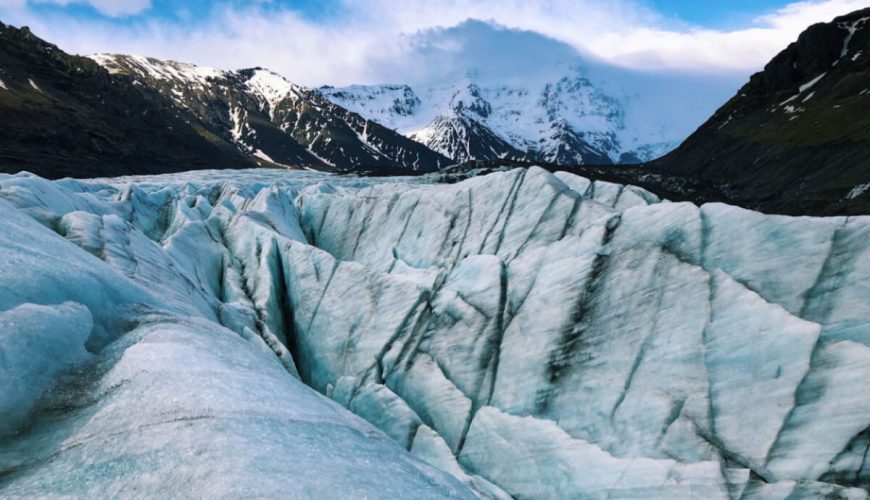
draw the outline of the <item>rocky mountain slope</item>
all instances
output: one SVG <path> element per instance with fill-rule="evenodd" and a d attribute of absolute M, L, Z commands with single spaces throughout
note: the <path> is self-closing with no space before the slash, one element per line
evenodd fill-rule
<path fill-rule="evenodd" d="M 434 171 L 451 161 L 422 145 L 324 99 L 320 94 L 292 84 L 262 68 L 230 72 L 133 56 L 96 56 L 92 59 L 67 55 L 58 48 L 34 36 L 29 30 L 0 25 L 0 110 L 4 123 L 0 133 L 0 172 L 27 170 L 52 178 L 172 172 L 206 168 L 239 168 L 267 166 L 362 172 L 398 173 Z"/>
<path fill-rule="evenodd" d="M 343 88 L 323 87 L 318 90 L 333 102 L 380 122 L 457 161 L 504 159 L 567 165 L 580 164 L 635 163 L 652 159 L 670 150 L 680 138 L 663 132 L 657 135 L 641 134 L 626 124 L 626 104 L 591 81 L 582 67 L 562 65 L 542 79 L 530 76 L 527 82 L 500 83 L 482 82 L 472 75 L 450 83 L 416 87 L 405 85 L 352 86 Z"/>
<path fill-rule="evenodd" d="M 92 58 L 108 69 L 110 73 L 129 77 L 141 86 L 155 90 L 170 99 L 180 108 L 208 126 L 213 133 L 236 145 L 244 152 L 277 164 L 348 172 L 372 168 L 379 171 L 430 172 L 448 164 L 448 159 L 405 137 L 330 102 L 317 93 L 289 82 L 275 73 L 259 68 L 236 71 L 224 71 L 174 62 L 136 56 L 112 55 L 97 55 Z"/>
<path fill-rule="evenodd" d="M 868 8 L 807 29 L 798 39 L 770 61 L 763 71 L 752 76 L 748 83 L 675 151 L 650 165 L 655 173 L 690 177 L 713 184 L 729 202 L 772 212 L 818 214 L 870 214 L 870 58 L 870 12 Z"/>
<path fill-rule="evenodd" d="M 870 353 L 870 217 L 797 218 L 766 215 L 721 204 L 696 205 L 663 201 L 645 190 L 531 168 L 482 176 L 450 185 L 432 185 L 428 176 L 389 181 L 276 170 L 218 171 L 126 179 L 51 182 L 31 176 L 0 176 L 0 348 L 3 380 L 15 380 L 14 391 L 0 391 L 0 495 L 365 496 L 377 498 L 454 496 L 576 498 L 867 498 Z M 302 386 L 296 378 L 380 428 L 376 431 Z M 453 482 L 401 451 L 399 447 L 455 476 Z"/>
<path fill-rule="evenodd" d="M 154 173 L 209 168 L 240 168 L 257 165 L 254 161 L 239 153 L 236 148 L 214 136 L 207 127 L 181 113 L 158 93 L 112 76 L 91 60 L 66 54 L 56 47 L 37 38 L 29 30 L 0 25 L 0 172 L 15 172 L 24 169 L 49 177 L 119 175 L 133 173 Z"/>

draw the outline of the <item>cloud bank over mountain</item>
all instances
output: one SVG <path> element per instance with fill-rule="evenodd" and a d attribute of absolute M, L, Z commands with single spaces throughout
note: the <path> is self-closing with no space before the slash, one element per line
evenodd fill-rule
<path fill-rule="evenodd" d="M 147 0 L 120 2 L 109 0 L 0 0 L 0 17 L 7 23 L 29 25 L 37 33 L 76 53 L 110 52 L 135 53 L 227 68 L 265 66 L 305 85 L 375 83 L 397 78 L 394 73 L 403 70 L 407 81 L 434 62 L 422 59 L 420 50 L 442 29 L 453 27 L 468 19 L 484 20 L 513 30 L 531 31 L 563 43 L 581 54 L 624 68 L 650 72 L 684 72 L 745 77 L 758 69 L 808 25 L 863 6 L 863 0 L 833 0 L 796 2 L 752 19 L 747 25 L 728 29 L 696 26 L 663 14 L 643 2 L 627 0 L 604 2 L 597 0 L 524 2 L 517 0 L 416 0 L 400 3 L 383 0 L 336 0 L 311 7 L 310 2 L 288 4 L 280 2 L 222 2 L 204 7 L 198 3 L 170 6 Z M 440 38 L 439 57 L 462 50 L 457 41 Z"/>

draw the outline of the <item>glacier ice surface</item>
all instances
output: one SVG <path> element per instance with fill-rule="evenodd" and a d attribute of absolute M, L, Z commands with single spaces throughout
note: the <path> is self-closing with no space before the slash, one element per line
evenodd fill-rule
<path fill-rule="evenodd" d="M 0 178 L 0 374 L 14 381 L 0 396 L 0 495 L 117 495 L 433 497 L 734 498 L 868 497 L 870 412 L 870 217 L 797 218 L 765 215 L 720 204 L 671 203 L 641 189 L 532 168 L 504 171 L 452 184 L 435 184 L 433 178 L 363 179 L 308 172 L 206 171 L 160 176 L 50 182 L 24 173 Z"/>

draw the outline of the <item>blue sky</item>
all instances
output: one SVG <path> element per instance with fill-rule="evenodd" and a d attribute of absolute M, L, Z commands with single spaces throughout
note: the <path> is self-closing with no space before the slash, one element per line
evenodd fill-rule
<path fill-rule="evenodd" d="M 312 20 L 324 21 L 333 16 L 340 16 L 343 10 L 341 2 L 334 0 L 281 0 L 245 2 L 237 0 L 216 2 L 207 0 L 189 0 L 182 2 L 166 0 L 153 0 L 140 12 L 115 16 L 115 22 L 127 23 L 145 18 L 153 18 L 195 23 L 208 17 L 217 5 L 222 6 L 232 3 L 240 7 L 258 3 L 260 8 L 267 10 L 291 9 Z M 787 0 L 738 0 L 716 1 L 684 0 L 645 0 L 638 3 L 669 17 L 694 25 L 711 28 L 738 27 L 761 15 L 768 14 L 791 3 Z M 99 18 L 104 16 L 98 8 L 86 2 L 48 2 L 34 2 L 31 7 L 36 12 L 51 14 L 62 12 L 72 16 Z M 99 6 L 101 2 L 94 2 Z"/>
<path fill-rule="evenodd" d="M 742 79 L 757 70 L 811 23 L 828 20 L 866 5 L 868 0 L 737 0 L 717 1 L 695 0 L 224 0 L 216 2 L 195 0 L 0 0 L 0 21 L 16 25 L 29 25 L 33 31 L 69 52 L 84 54 L 99 52 L 132 53 L 231 69 L 258 65 L 269 67 L 305 85 L 367 83 L 412 76 L 427 64 L 418 48 L 431 42 L 432 34 L 474 18 L 514 32 L 527 31 L 566 44 L 583 57 L 638 71 L 696 73 Z M 455 53 L 454 61 L 465 56 L 459 40 L 440 39 L 439 51 Z"/>
<path fill-rule="evenodd" d="M 647 4 L 664 15 L 677 18 L 691 24 L 712 28 L 736 28 L 750 23 L 756 17 L 774 12 L 792 2 L 780 0 L 721 0 L 717 1 L 701 0 L 647 0 Z"/>

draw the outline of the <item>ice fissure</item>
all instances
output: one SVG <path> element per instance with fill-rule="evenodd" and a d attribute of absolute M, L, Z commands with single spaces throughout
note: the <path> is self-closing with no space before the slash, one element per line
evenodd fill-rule
<path fill-rule="evenodd" d="M 0 325 L 25 315 L 32 330 L 54 339 L 58 314 L 82 319 L 75 335 L 64 340 L 98 347 L 59 359 L 46 358 L 14 401 L 4 396 L 0 410 L 17 405 L 16 433 L 0 442 L 0 494 L 45 493 L 35 475 L 51 473 L 66 481 L 75 475 L 46 459 L 32 465 L 21 450 L 33 445 L 61 463 L 96 445 L 74 430 L 71 445 L 56 440 L 70 424 L 93 434 L 135 394 L 185 393 L 191 400 L 167 399 L 161 410 L 140 402 L 148 426 L 190 425 L 181 443 L 204 431 L 191 418 L 205 415 L 236 436 L 242 454 L 259 446 L 235 415 L 251 415 L 250 427 L 278 434 L 271 446 L 279 454 L 314 445 L 330 448 L 323 456 L 357 472 L 381 470 L 376 452 L 401 457 L 399 446 L 455 476 L 443 477 L 410 458 L 390 459 L 408 485 L 436 496 L 531 497 L 634 497 L 777 498 L 820 495 L 866 498 L 870 401 L 864 389 L 870 367 L 870 217 L 798 218 L 765 215 L 721 204 L 670 203 L 640 189 L 531 168 L 496 173 L 453 184 L 429 184 L 427 179 L 365 180 L 310 173 L 258 171 L 250 175 L 210 172 L 104 181 L 47 181 L 28 175 L 0 177 L 1 236 L 11 263 L 0 265 Z M 321 423 L 350 442 L 365 464 L 348 459 L 322 440 L 287 435 Z M 54 247 L 73 255 L 65 265 L 53 254 L 19 279 L 12 270 Z M 377 432 L 305 388 L 294 377 L 373 424 Z M 244 483 L 268 495 L 278 477 L 267 466 L 266 481 Z M 179 388 L 158 377 L 157 360 L 187 386 Z M 90 404 L 56 415 L 57 399 Z M 374 482 L 364 482 L 354 493 L 384 496 Z M 86 286 L 44 288 L 72 276 Z M 0 355 L 23 347 L 0 336 Z M 202 359 L 205 367 L 171 364 L 182 359 Z M 124 382 L 115 393 L 97 389 Z M 303 400 L 317 411 L 295 406 Z M 80 388 L 85 377 L 95 388 Z M 60 390 L 42 396 L 55 383 Z"/>

